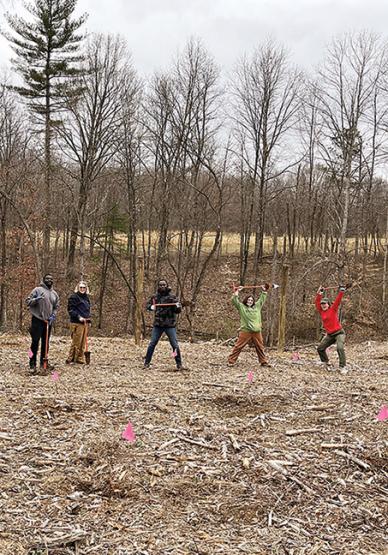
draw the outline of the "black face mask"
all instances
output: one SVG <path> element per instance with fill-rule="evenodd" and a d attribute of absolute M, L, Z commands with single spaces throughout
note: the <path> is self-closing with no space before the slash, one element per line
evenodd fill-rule
<path fill-rule="evenodd" d="M 53 279 L 50 277 L 45 277 L 43 281 L 44 284 L 49 288 L 51 288 L 53 285 Z"/>

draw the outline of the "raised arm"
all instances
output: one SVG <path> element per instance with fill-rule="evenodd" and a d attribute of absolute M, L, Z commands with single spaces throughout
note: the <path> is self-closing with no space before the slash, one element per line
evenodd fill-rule
<path fill-rule="evenodd" d="M 345 287 L 340 287 L 339 293 L 338 294 L 332 305 L 332 307 L 336 312 L 338 309 L 345 291 L 346 290 Z"/>
<path fill-rule="evenodd" d="M 235 289 L 233 294 L 232 297 L 232 303 L 237 309 L 242 304 L 238 297 L 239 293 L 239 292 L 243 290 L 243 288 L 244 287 L 240 286 Z"/>
<path fill-rule="evenodd" d="M 317 291 L 315 299 L 315 306 L 318 312 L 321 312 L 321 305 L 320 303 L 323 296 L 324 290 L 322 286 L 320 286 Z"/>

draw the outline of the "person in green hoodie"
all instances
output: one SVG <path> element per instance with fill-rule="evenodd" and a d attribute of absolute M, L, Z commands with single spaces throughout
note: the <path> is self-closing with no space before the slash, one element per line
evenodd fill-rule
<path fill-rule="evenodd" d="M 236 288 L 232 298 L 232 303 L 237 309 L 240 315 L 240 328 L 237 341 L 231 353 L 228 358 L 228 365 L 234 365 L 244 347 L 252 341 L 256 351 L 261 366 L 270 366 L 264 351 L 264 345 L 261 331 L 262 327 L 261 314 L 261 309 L 266 299 L 268 290 L 271 286 L 267 283 L 262 286 L 262 292 L 257 302 L 252 295 L 247 295 L 242 302 L 238 299 L 239 292 L 244 288 L 241 286 Z"/>

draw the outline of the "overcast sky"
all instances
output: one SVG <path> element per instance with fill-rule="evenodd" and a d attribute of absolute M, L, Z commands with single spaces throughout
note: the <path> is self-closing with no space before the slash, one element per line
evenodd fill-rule
<path fill-rule="evenodd" d="M 200 38 L 222 69 L 229 70 L 240 56 L 251 51 L 263 40 L 271 36 L 289 49 L 293 60 L 304 68 L 311 68 L 321 59 L 326 44 L 332 37 L 347 31 L 368 29 L 388 37 L 388 0 L 79 0 L 76 12 L 88 12 L 87 30 L 93 32 L 120 33 L 127 41 L 135 66 L 141 75 L 146 76 L 155 70 L 167 67 L 177 52 L 182 49 L 190 37 Z M 0 36 L 0 65 L 3 69 L 9 63 L 10 51 L 5 39 Z M 21 13 L 21 0 L 0 0 L 0 11 L 7 9 L 13 13 Z M 1 26 L 5 23 L 2 17 Z"/>

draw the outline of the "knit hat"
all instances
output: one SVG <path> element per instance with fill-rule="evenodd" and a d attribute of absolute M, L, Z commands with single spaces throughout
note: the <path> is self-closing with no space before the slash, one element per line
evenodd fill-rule
<path fill-rule="evenodd" d="M 330 304 L 330 303 L 329 299 L 325 297 L 326 298 L 322 298 L 320 302 L 320 304 L 325 304 L 323 303 L 329 304 Z"/>

